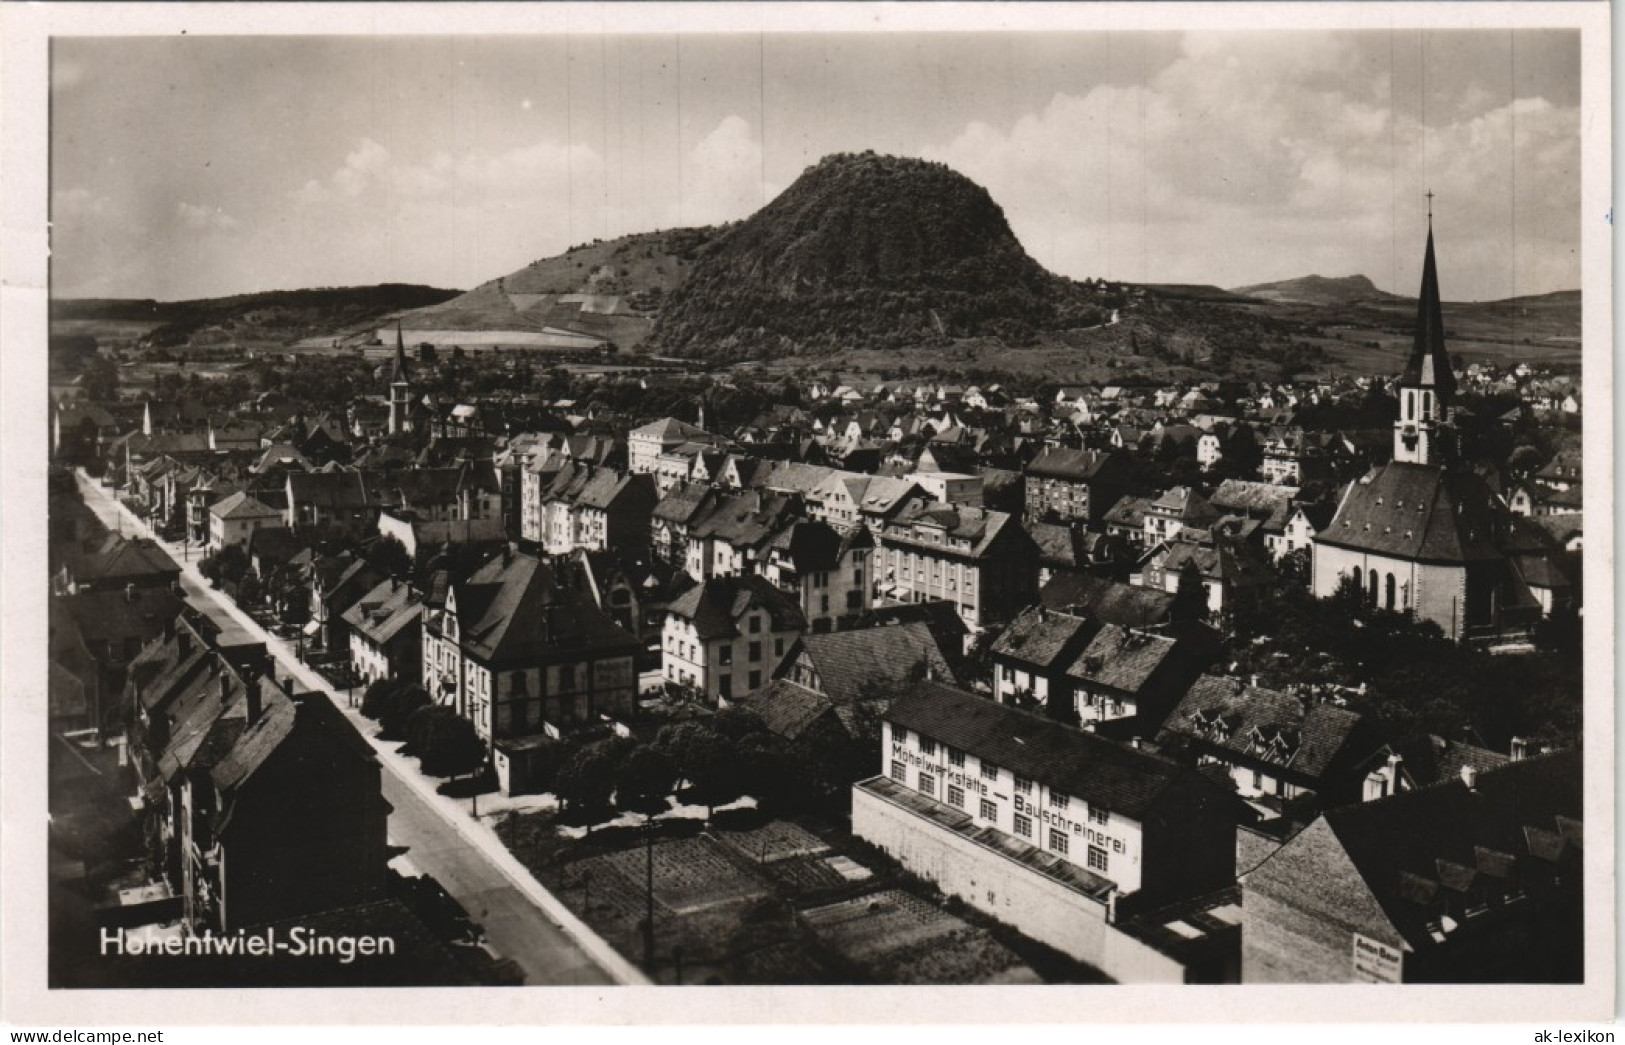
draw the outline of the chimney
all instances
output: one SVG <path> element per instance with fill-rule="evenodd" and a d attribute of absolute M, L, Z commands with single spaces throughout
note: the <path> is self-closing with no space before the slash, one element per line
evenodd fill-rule
<path fill-rule="evenodd" d="M 261 686 L 261 680 L 256 673 L 245 673 L 244 679 L 247 714 L 247 722 L 251 726 L 259 720 L 263 710 Z"/>
<path fill-rule="evenodd" d="M 1133 736 L 1130 742 L 1133 749 L 1138 750 L 1142 750 L 1142 738 L 1139 736 Z"/>
<path fill-rule="evenodd" d="M 1529 757 L 1529 742 L 1525 737 L 1513 736 L 1510 743 L 1510 752 L 1511 760 L 1515 762 L 1523 761 Z"/>
<path fill-rule="evenodd" d="M 1460 772 L 1462 781 L 1469 791 L 1476 791 L 1477 773 L 1476 768 L 1470 765 L 1464 765 Z"/>
<path fill-rule="evenodd" d="M 1259 685 L 1259 677 L 1256 673 L 1249 675 L 1248 684 L 1249 686 L 1256 689 Z"/>
<path fill-rule="evenodd" d="M 192 633 L 185 627 L 175 628 L 175 637 L 178 651 L 179 659 L 183 660 L 190 656 L 192 645 Z"/>
<path fill-rule="evenodd" d="M 128 603 L 134 603 L 135 584 L 131 582 L 126 583 L 124 591 L 125 595 L 125 601 Z"/>
<path fill-rule="evenodd" d="M 1039 603 L 1037 609 L 1038 620 L 1042 622 L 1047 620 L 1047 607 L 1044 603 Z"/>

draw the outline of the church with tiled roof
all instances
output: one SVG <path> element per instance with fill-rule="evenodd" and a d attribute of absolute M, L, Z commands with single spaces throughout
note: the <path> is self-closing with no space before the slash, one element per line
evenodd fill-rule
<path fill-rule="evenodd" d="M 1314 538 L 1312 584 L 1317 597 L 1331 597 L 1348 578 L 1365 594 L 1368 604 L 1436 622 L 1447 636 L 1457 640 L 1518 630 L 1538 619 L 1541 609 L 1516 561 L 1505 553 L 1511 538 L 1510 512 L 1482 478 L 1457 458 L 1454 423 L 1456 383 L 1448 354 L 1430 221 L 1414 344 L 1399 384 L 1400 418 L 1395 422 L 1393 460 L 1349 485 L 1341 494 L 1332 522 Z"/>

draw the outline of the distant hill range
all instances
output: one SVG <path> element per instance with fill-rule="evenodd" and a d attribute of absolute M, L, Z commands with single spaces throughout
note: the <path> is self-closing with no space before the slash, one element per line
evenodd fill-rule
<path fill-rule="evenodd" d="M 1318 275 L 1310 275 L 1293 279 L 1234 288 L 1228 293 L 1272 302 L 1335 306 L 1395 299 L 1399 297 L 1380 290 L 1364 275 L 1354 275 L 1343 277 L 1326 277 Z"/>
<path fill-rule="evenodd" d="M 1199 284 L 1130 284 L 1064 278 L 1030 258 L 987 190 L 941 163 L 864 153 L 831 155 L 805 170 L 786 190 L 747 219 L 724 226 L 661 230 L 584 243 L 463 292 L 403 285 L 268 293 L 189 302 L 63 300 L 52 304 L 52 337 L 92 337 L 155 345 L 353 347 L 392 342 L 397 322 L 409 343 L 596 351 L 603 348 L 717 364 L 816 360 L 822 366 L 874 369 L 920 368 L 1038 374 L 1065 381 L 1121 381 L 1397 372 L 1414 328 L 1414 300 L 1379 290 L 1364 275 L 1306 277 L 1231 289 Z M 1580 296 L 1576 291 L 1484 303 L 1446 304 L 1447 332 L 1459 357 L 1579 364 Z"/>
<path fill-rule="evenodd" d="M 53 330 L 85 330 L 94 335 L 98 328 L 119 327 L 139 329 L 138 343 L 153 347 L 172 347 L 195 343 L 212 344 L 290 343 L 305 338 L 371 325 L 382 317 L 407 309 L 440 303 L 458 295 L 457 291 L 416 285 L 384 284 L 375 286 L 274 291 L 209 299 L 163 302 L 146 299 L 52 299 L 48 310 Z"/>

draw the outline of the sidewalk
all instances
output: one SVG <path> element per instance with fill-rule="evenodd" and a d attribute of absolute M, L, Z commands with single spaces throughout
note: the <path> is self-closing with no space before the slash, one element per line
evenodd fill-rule
<path fill-rule="evenodd" d="M 376 751 L 381 766 L 427 806 L 568 936 L 577 947 L 619 984 L 649 984 L 648 978 L 588 927 L 556 897 L 542 887 L 524 866 L 511 854 L 488 825 L 474 820 L 463 803 L 438 793 L 435 782 L 422 774 L 414 760 L 398 754 L 393 743 L 379 741 L 374 734 L 375 725 L 347 706 L 348 700 L 335 692 L 325 679 L 299 661 L 295 648 L 270 633 L 216 589 L 196 568 L 202 554 L 184 556 L 179 545 L 162 540 L 110 493 L 88 479 L 83 481 L 88 497 L 98 497 L 123 515 L 129 532 L 152 539 L 181 566 L 183 585 L 194 601 L 207 600 L 212 606 L 198 606 L 217 618 L 222 614 L 255 642 L 263 642 L 288 675 L 299 681 L 305 690 L 324 694 Z"/>

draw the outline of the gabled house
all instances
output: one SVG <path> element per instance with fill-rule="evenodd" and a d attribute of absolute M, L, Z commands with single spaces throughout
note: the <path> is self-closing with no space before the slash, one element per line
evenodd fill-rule
<path fill-rule="evenodd" d="M 422 635 L 424 682 L 433 700 L 468 718 L 489 745 L 500 784 L 507 793 L 527 793 L 537 768 L 538 737 L 560 735 L 631 714 L 637 698 L 639 642 L 584 595 L 561 583 L 553 569 L 532 555 L 505 550 L 458 583 L 446 584 L 443 603 L 437 606 L 435 591 L 427 592 Z"/>
<path fill-rule="evenodd" d="M 861 528 L 843 533 L 823 522 L 799 520 L 789 522 L 768 541 L 759 572 L 768 580 L 797 599 L 810 630 L 816 634 L 834 630 L 843 619 L 853 619 L 868 609 L 871 601 L 874 541 L 866 529 Z"/>
<path fill-rule="evenodd" d="M 1375 725 L 1359 712 L 1324 699 L 1266 689 L 1242 679 L 1204 675 L 1196 680 L 1165 720 L 1159 742 L 1166 749 L 1176 748 L 1197 764 L 1223 765 L 1239 795 L 1277 813 L 1281 803 L 1312 792 L 1325 807 L 1361 800 L 1369 759 L 1383 744 Z"/>
<path fill-rule="evenodd" d="M 1332 808 L 1284 843 L 1245 831 L 1237 844 L 1242 855 L 1242 981 L 1248 983 L 1579 983 L 1585 979 L 1584 806 L 1580 752 L 1572 751 L 1512 763 L 1484 773 L 1465 766 L 1459 779 L 1373 801 Z"/>
<path fill-rule="evenodd" d="M 1026 466 L 1026 509 L 1030 519 L 1082 520 L 1088 523 L 1097 523 L 1125 493 L 1131 478 L 1129 461 L 1119 452 L 1047 447 Z"/>
<path fill-rule="evenodd" d="M 901 602 L 954 601 L 969 628 L 978 629 L 1006 622 L 1037 599 L 1038 548 L 1019 522 L 1007 513 L 967 507 L 930 506 L 903 512 L 883 530 L 877 581 L 880 594 Z"/>
<path fill-rule="evenodd" d="M 1066 672 L 1101 626 L 1099 622 L 1071 614 L 1054 612 L 1041 604 L 1024 611 L 1003 630 L 990 649 L 993 672 L 994 696 L 999 702 L 1046 713 L 1062 721 L 1073 721 L 1072 685 Z"/>
<path fill-rule="evenodd" d="M 723 704 L 762 685 L 807 624 L 795 599 L 761 576 L 712 577 L 687 590 L 670 603 L 662 638 L 662 672 L 668 684 L 694 688 L 707 700 Z"/>
<path fill-rule="evenodd" d="M 386 679 L 421 682 L 421 620 L 423 605 L 421 597 L 410 584 L 395 577 L 381 582 L 342 614 L 348 630 L 350 661 L 355 676 L 368 682 Z"/>

